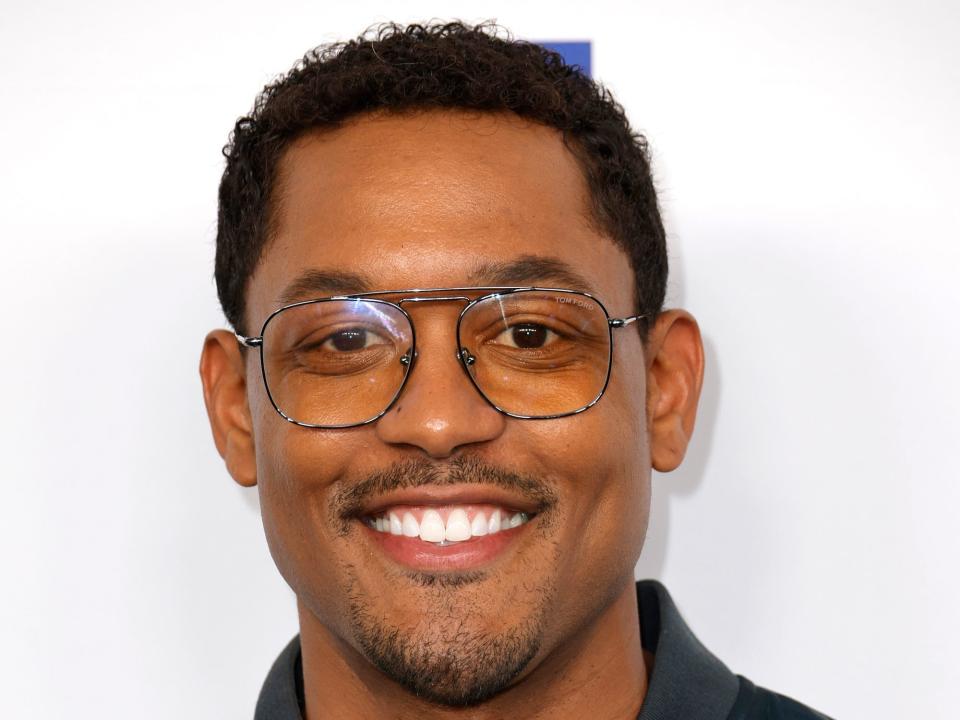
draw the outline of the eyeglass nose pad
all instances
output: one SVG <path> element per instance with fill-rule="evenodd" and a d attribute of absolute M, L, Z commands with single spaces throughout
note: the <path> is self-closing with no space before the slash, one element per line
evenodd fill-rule
<path fill-rule="evenodd" d="M 464 365 L 468 366 L 474 364 L 476 360 L 475 356 L 473 356 L 468 348 L 462 348 L 458 354 L 458 358 L 462 361 Z"/>
<path fill-rule="evenodd" d="M 411 367 L 417 355 L 416 351 L 412 352 L 409 350 L 400 356 L 399 360 L 400 364 Z"/>

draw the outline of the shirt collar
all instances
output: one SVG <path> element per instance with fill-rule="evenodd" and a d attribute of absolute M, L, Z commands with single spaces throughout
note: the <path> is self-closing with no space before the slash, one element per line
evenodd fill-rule
<path fill-rule="evenodd" d="M 666 588 L 656 580 L 646 580 L 637 583 L 637 590 L 643 647 L 655 655 L 653 670 L 647 692 L 637 720 L 664 720 L 680 718 L 687 720 L 726 720 L 739 692 L 739 679 L 718 659 L 703 646 L 684 621 Z"/>
<path fill-rule="evenodd" d="M 640 613 L 642 645 L 656 657 L 646 696 L 637 720 L 725 720 L 735 701 L 739 687 L 739 678 L 702 645 L 684 621 L 665 587 L 655 580 L 643 580 L 636 584 Z M 287 646 L 274 663 L 263 686 L 256 707 L 255 720 L 302 720 L 303 686 L 300 643 L 298 635 Z"/>

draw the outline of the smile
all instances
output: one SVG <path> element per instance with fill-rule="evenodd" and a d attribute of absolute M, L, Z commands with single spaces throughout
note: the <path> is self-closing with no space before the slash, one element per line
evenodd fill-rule
<path fill-rule="evenodd" d="M 531 517 L 528 512 L 514 511 L 507 508 L 493 505 L 463 505 L 431 507 L 395 506 L 364 520 L 368 527 L 380 533 L 407 538 L 416 538 L 423 542 L 441 546 L 445 546 L 507 531 L 527 523 Z"/>
<path fill-rule="evenodd" d="M 535 498 L 511 489 L 487 484 L 445 485 L 423 485 L 398 489 L 369 499 L 352 513 L 375 553 L 381 554 L 386 561 L 408 569 L 423 572 L 457 572 L 482 569 L 506 560 L 525 546 L 524 539 L 538 523 L 540 515 L 554 504 L 550 498 Z"/>

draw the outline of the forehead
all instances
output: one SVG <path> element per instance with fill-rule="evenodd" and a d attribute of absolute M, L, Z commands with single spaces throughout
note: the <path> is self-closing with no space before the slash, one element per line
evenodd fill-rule
<path fill-rule="evenodd" d="M 338 288 L 336 292 L 492 284 L 575 284 L 574 274 L 613 309 L 627 311 L 634 284 L 626 255 L 590 223 L 588 191 L 582 171 L 558 131 L 508 115 L 436 111 L 417 114 L 364 117 L 335 130 L 312 133 L 293 143 L 280 162 L 275 197 L 274 233 L 251 280 L 248 295 L 249 316 L 255 326 L 289 297 L 290 286 L 306 274 L 354 279 L 363 286 Z M 496 269 L 520 268 L 515 278 Z M 532 257 L 548 262 L 530 263 Z"/>

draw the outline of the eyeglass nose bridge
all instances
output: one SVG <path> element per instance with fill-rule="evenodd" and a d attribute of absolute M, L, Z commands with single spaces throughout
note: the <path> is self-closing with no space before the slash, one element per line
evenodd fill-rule
<path fill-rule="evenodd" d="M 455 301 L 470 302 L 470 298 L 465 296 L 449 296 L 427 297 L 416 297 L 402 298 L 396 301 L 397 305 L 401 306 L 406 303 L 433 302 L 450 302 Z"/>
<path fill-rule="evenodd" d="M 468 366 L 476 363 L 476 357 L 466 348 L 462 349 L 455 349 L 454 354 L 455 358 L 463 365 Z M 419 354 L 417 350 L 413 349 L 412 351 L 408 351 L 399 357 L 399 364 L 407 366 L 412 370 L 413 365 Z"/>
<path fill-rule="evenodd" d="M 463 295 L 451 295 L 447 296 L 423 297 L 417 296 L 398 299 L 395 304 L 402 307 L 406 303 L 439 302 L 463 302 L 469 304 L 472 302 L 471 298 Z M 472 364 L 477 360 L 468 349 L 462 349 L 458 346 L 454 351 L 455 358 L 461 363 L 465 371 L 467 366 Z M 411 371 L 418 356 L 418 350 L 414 347 L 412 353 L 407 353 L 400 357 L 401 364 L 409 366 Z"/>

